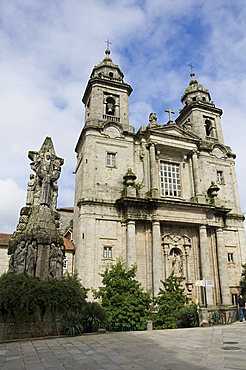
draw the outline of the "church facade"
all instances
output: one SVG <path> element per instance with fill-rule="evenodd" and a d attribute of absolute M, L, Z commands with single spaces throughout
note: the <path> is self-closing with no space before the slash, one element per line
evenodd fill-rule
<path fill-rule="evenodd" d="M 148 125 L 135 132 L 133 127 L 129 124 L 128 100 L 132 90 L 131 86 L 124 81 L 124 76 L 118 65 L 114 64 L 107 48 L 103 60 L 93 69 L 82 99 L 85 106 L 85 122 L 75 150 L 77 154 L 75 199 L 73 227 L 73 239 L 75 247 L 75 268 L 78 272 L 83 285 L 88 288 L 96 288 L 102 286 L 100 274 L 108 264 L 113 264 L 122 257 L 128 267 L 137 264 L 137 278 L 145 289 L 151 290 L 155 297 L 163 283 L 172 273 L 184 277 L 185 290 L 191 301 L 216 305 L 227 305 L 234 304 L 239 288 L 242 266 L 246 261 L 246 249 L 242 214 L 240 206 L 235 170 L 235 154 L 224 142 L 221 124 L 222 110 L 213 103 L 208 90 L 195 79 L 195 74 L 191 72 L 191 80 L 181 99 L 183 106 L 177 118 L 173 122 L 170 110 L 168 124 L 159 124 L 155 113 L 150 113 Z"/>

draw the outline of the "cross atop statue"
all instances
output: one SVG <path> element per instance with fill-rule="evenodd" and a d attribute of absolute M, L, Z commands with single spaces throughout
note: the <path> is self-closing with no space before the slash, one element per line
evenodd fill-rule
<path fill-rule="evenodd" d="M 165 112 L 167 112 L 169 116 L 169 122 L 172 122 L 172 114 L 175 114 L 175 112 L 170 108 L 166 109 Z"/>
<path fill-rule="evenodd" d="M 109 49 L 110 44 L 111 44 L 113 43 L 109 41 L 109 36 L 105 42 L 107 45 L 107 49 Z"/>

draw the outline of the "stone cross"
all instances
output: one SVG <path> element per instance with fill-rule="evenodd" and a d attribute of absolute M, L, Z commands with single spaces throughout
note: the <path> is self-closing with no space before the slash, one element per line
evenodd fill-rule
<path fill-rule="evenodd" d="M 169 115 L 169 122 L 172 121 L 172 114 L 176 113 L 170 108 L 164 111 L 167 112 Z"/>
<path fill-rule="evenodd" d="M 190 67 L 191 71 L 192 74 L 194 71 L 194 65 L 191 63 L 187 65 Z"/>
<path fill-rule="evenodd" d="M 106 38 L 108 39 L 104 42 L 107 44 L 107 49 L 109 49 L 109 45 L 113 43 L 109 41 L 109 38 Z"/>

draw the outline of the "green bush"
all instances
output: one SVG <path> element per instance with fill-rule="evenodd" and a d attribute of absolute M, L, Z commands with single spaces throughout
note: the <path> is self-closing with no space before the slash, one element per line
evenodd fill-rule
<path fill-rule="evenodd" d="M 193 304 L 191 305 L 185 306 L 178 312 L 177 319 L 177 326 L 180 328 L 196 327 L 199 326 L 199 318 L 197 309 L 197 305 Z"/>
<path fill-rule="evenodd" d="M 154 329 L 177 328 L 178 326 L 178 317 L 179 311 L 183 308 L 185 304 L 187 299 L 184 293 L 184 289 L 181 285 L 184 279 L 183 277 L 176 277 L 173 273 L 165 280 L 167 281 L 162 281 L 163 287 L 164 289 L 160 288 L 155 304 L 156 303 L 157 312 L 154 316 Z"/>
<path fill-rule="evenodd" d="M 242 271 L 240 285 L 240 291 L 241 293 L 244 297 L 245 299 L 246 295 L 246 264 L 245 264 L 243 265 L 242 266 L 243 270 Z"/>
<path fill-rule="evenodd" d="M 94 332 L 98 330 L 101 327 L 105 325 L 107 320 L 105 311 L 101 305 L 99 303 L 95 302 L 89 302 L 84 306 L 83 313 L 83 318 L 85 326 L 85 331 L 88 332 Z"/>
<path fill-rule="evenodd" d="M 72 311 L 68 311 L 65 315 L 63 319 L 63 330 L 65 335 L 74 336 L 80 334 L 82 334 L 84 330 L 84 318 L 83 313 L 79 312 Z"/>
<path fill-rule="evenodd" d="M 75 275 L 65 275 L 59 280 L 55 279 L 43 281 L 38 278 L 31 277 L 21 274 L 16 275 L 7 272 L 0 277 L 0 313 L 3 319 L 18 321 L 30 321 L 43 319 L 46 313 L 48 313 L 57 318 L 60 315 L 69 310 L 74 310 L 74 311 L 82 309 L 86 303 L 87 291 L 81 284 L 77 276 Z"/>
<path fill-rule="evenodd" d="M 137 267 L 134 266 L 127 270 L 125 264 L 119 259 L 114 266 L 108 267 L 105 270 L 101 275 L 103 277 L 102 282 L 104 286 L 94 293 L 95 297 L 101 300 L 102 307 L 104 308 L 107 318 L 108 324 L 110 328 L 125 327 L 137 330 L 142 330 L 146 328 L 147 314 L 150 302 L 150 294 L 144 291 L 139 282 L 135 279 Z"/>

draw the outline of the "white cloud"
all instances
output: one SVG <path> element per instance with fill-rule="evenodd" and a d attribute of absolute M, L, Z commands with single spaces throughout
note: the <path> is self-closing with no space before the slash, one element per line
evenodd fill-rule
<path fill-rule="evenodd" d="M 19 188 L 17 184 L 11 179 L 7 179 L 5 180 L 0 180 L 0 205 L 1 203 L 0 212 L 0 228 L 1 232 L 12 232 L 15 230 L 17 222 L 19 217 L 19 213 L 16 213 L 16 210 L 21 208 L 24 204 L 25 198 L 25 191 Z"/>
<path fill-rule="evenodd" d="M 102 60 L 107 36 L 111 39 L 112 59 L 119 64 L 125 76 L 125 81 L 132 84 L 133 90 L 130 100 L 130 121 L 136 128 L 148 122 L 148 116 L 151 111 L 157 112 L 159 122 L 166 122 L 167 118 L 164 110 L 171 106 L 177 114 L 181 106 L 180 98 L 189 80 L 189 70 L 187 65 L 191 62 L 195 65 L 198 80 L 208 88 L 216 104 L 224 110 L 222 124 L 226 143 L 238 154 L 237 163 L 238 180 L 243 210 L 246 210 L 246 196 L 243 191 L 245 182 L 244 147 L 245 128 L 244 119 L 245 115 L 246 81 L 245 73 L 246 37 L 245 21 L 246 5 L 243 1 L 233 2 L 223 0 L 202 2 L 194 0 L 142 0 L 93 0 L 89 1 L 79 0 L 40 1 L 36 0 L 0 0 L 1 7 L 0 20 L 0 43 L 1 51 L 0 70 L 0 94 L 1 108 L 0 113 L 1 131 L 0 166 L 1 196 L 7 200 L 9 190 L 2 185 L 11 182 L 17 187 L 16 194 L 25 193 L 30 170 L 27 154 L 29 150 L 39 150 L 46 136 L 51 136 L 58 156 L 63 157 L 65 161 L 59 183 L 58 206 L 73 206 L 73 199 L 75 154 L 74 149 L 82 127 L 83 111 L 81 97 L 93 66 Z M 13 221 L 18 219 L 19 211 L 25 201 L 22 194 L 23 204 L 11 200 L 9 208 L 9 230 L 6 216 L 0 232 L 13 231 Z"/>

